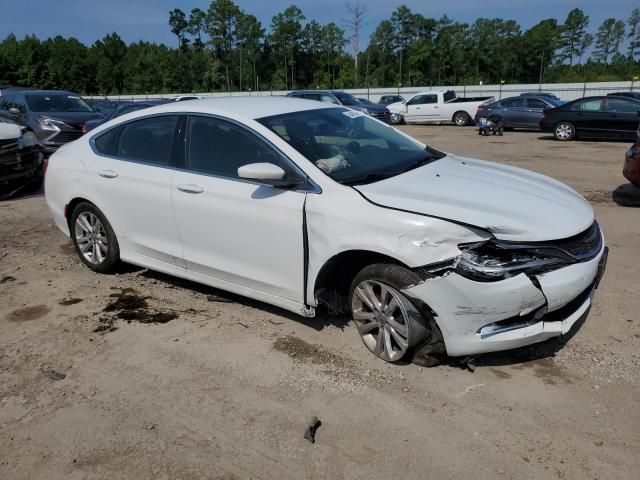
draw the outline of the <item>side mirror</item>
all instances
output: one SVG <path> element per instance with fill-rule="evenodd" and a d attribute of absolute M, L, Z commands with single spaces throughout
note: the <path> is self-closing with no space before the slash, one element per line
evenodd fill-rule
<path fill-rule="evenodd" d="M 270 163 L 253 163 L 238 168 L 238 177 L 252 180 L 261 181 L 277 187 L 288 188 L 299 186 L 301 182 L 294 180 L 285 180 L 285 171 L 277 165 Z"/>
<path fill-rule="evenodd" d="M 10 107 L 8 110 L 9 113 L 14 114 L 21 114 L 21 112 L 18 108 L 14 107 Z"/>
<path fill-rule="evenodd" d="M 22 137 L 22 128 L 18 125 L 7 123 L 0 123 L 0 140 L 14 140 L 18 139 Z"/>

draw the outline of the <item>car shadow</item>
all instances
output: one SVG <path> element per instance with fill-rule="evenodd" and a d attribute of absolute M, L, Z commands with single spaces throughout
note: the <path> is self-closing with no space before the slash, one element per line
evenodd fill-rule
<path fill-rule="evenodd" d="M 580 138 L 576 137 L 571 141 L 557 141 L 557 143 L 562 144 L 570 144 L 573 142 L 578 142 L 601 143 L 628 143 L 634 141 L 629 139 L 609 138 Z M 556 141 L 553 135 L 544 135 L 538 137 L 538 140 L 552 141 Z"/>
<path fill-rule="evenodd" d="M 629 183 L 618 186 L 612 193 L 612 197 L 614 201 L 618 204 L 622 206 L 631 207 L 640 207 L 640 189 Z"/>
<path fill-rule="evenodd" d="M 192 291 L 212 298 L 211 303 L 234 303 L 264 311 L 296 322 L 318 331 L 322 330 L 327 327 L 331 326 L 343 329 L 347 326 L 350 320 L 345 316 L 331 316 L 327 312 L 320 308 L 316 310 L 316 316 L 311 318 L 302 316 L 281 308 L 253 299 L 188 280 L 162 273 L 150 270 L 145 270 L 140 276 L 158 281 L 172 286 L 178 288 Z"/>

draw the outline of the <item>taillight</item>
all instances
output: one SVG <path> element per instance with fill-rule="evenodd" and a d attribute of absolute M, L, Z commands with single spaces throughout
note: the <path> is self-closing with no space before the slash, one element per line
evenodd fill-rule
<path fill-rule="evenodd" d="M 84 123 L 81 128 L 82 134 L 86 134 L 87 132 L 87 128 L 86 123 Z"/>
<path fill-rule="evenodd" d="M 477 113 L 482 113 L 486 111 L 486 108 L 482 106 L 479 106 L 477 109 Z"/>
<path fill-rule="evenodd" d="M 44 173 L 45 175 L 48 168 L 49 160 L 48 156 L 47 158 L 44 158 L 42 166 L 43 170 L 43 175 Z"/>

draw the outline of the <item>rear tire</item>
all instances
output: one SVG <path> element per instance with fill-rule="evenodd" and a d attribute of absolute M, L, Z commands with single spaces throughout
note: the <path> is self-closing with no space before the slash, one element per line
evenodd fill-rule
<path fill-rule="evenodd" d="M 74 208 L 70 218 L 69 225 L 70 235 L 77 253 L 85 265 L 95 272 L 102 273 L 109 273 L 113 271 L 120 261 L 119 252 L 119 245 L 115 233 L 103 213 L 93 204 L 86 202 L 81 202 Z"/>
<path fill-rule="evenodd" d="M 462 127 L 468 125 L 470 121 L 470 117 L 466 112 L 462 111 L 459 111 L 454 114 L 453 119 L 454 125 Z"/>
<path fill-rule="evenodd" d="M 351 285 L 349 295 L 353 322 L 365 346 L 375 355 L 388 362 L 396 362 L 410 357 L 409 353 L 418 345 L 424 342 L 429 336 L 427 324 L 418 308 L 402 293 L 403 289 L 420 283 L 421 278 L 413 272 L 397 265 L 389 264 L 374 264 L 366 267 L 355 277 Z"/>
<path fill-rule="evenodd" d="M 559 141 L 570 141 L 574 139 L 576 134 L 575 126 L 569 122 L 559 122 L 554 128 L 554 138 Z"/>

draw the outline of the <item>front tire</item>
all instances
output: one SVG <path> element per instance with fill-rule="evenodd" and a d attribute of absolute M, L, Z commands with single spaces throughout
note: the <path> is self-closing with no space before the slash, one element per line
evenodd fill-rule
<path fill-rule="evenodd" d="M 75 248 L 82 261 L 92 270 L 99 273 L 108 273 L 114 270 L 120 260 L 119 253 L 119 245 L 115 233 L 103 213 L 93 204 L 86 202 L 81 202 L 73 210 L 69 224 L 71 237 Z"/>
<path fill-rule="evenodd" d="M 574 139 L 576 133 L 575 126 L 569 122 L 559 122 L 554 128 L 554 138 L 559 141 L 570 141 Z"/>
<path fill-rule="evenodd" d="M 364 344 L 374 355 L 388 362 L 397 362 L 405 358 L 410 351 L 426 339 L 429 333 L 425 326 L 423 317 L 417 307 L 403 294 L 402 290 L 421 281 L 417 274 L 399 266 L 391 264 L 374 264 L 364 268 L 353 280 L 350 290 L 350 300 L 353 322 Z"/>
<path fill-rule="evenodd" d="M 390 118 L 390 123 L 393 125 L 398 125 L 402 124 L 404 120 L 402 115 L 398 113 L 391 113 Z"/>
<path fill-rule="evenodd" d="M 454 114 L 453 119 L 454 125 L 462 127 L 468 125 L 470 121 L 470 117 L 467 113 L 463 111 L 459 111 Z"/>

